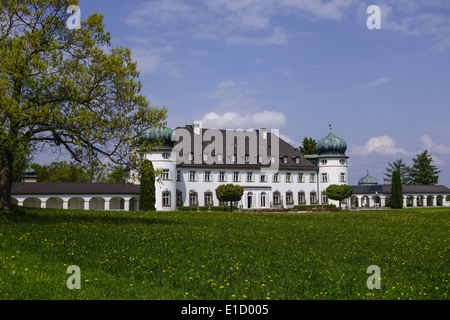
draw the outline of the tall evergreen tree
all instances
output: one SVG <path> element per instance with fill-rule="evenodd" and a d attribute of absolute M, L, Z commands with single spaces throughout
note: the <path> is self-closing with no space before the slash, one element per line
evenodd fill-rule
<path fill-rule="evenodd" d="M 317 154 L 316 146 L 316 142 L 313 138 L 309 138 L 305 137 L 302 142 L 302 146 L 298 146 L 300 147 L 298 149 L 305 155 Z"/>
<path fill-rule="evenodd" d="M 398 171 L 394 171 L 392 174 L 391 194 L 391 198 L 390 205 L 392 209 L 401 209 L 403 206 L 403 202 L 402 185 L 400 175 Z"/>
<path fill-rule="evenodd" d="M 141 165 L 140 172 L 140 195 L 139 204 L 140 210 L 146 210 L 155 211 L 156 196 L 155 194 L 156 190 L 155 183 L 155 173 L 153 165 L 150 160 L 144 160 Z"/>
<path fill-rule="evenodd" d="M 411 179 L 411 183 L 417 185 L 436 185 L 438 182 L 440 172 L 437 167 L 431 164 L 433 160 L 431 155 L 428 152 L 428 150 L 426 150 L 421 153 L 416 155 L 418 156 L 412 160 L 414 163 L 411 169 L 410 175 Z"/>
<path fill-rule="evenodd" d="M 392 181 L 392 176 L 394 171 L 398 171 L 399 173 L 402 184 L 410 184 L 410 179 L 409 175 L 411 170 L 410 167 L 405 164 L 402 159 L 396 159 L 396 160 L 392 162 L 393 163 L 388 162 L 388 167 L 386 168 L 386 172 L 384 173 L 385 177 L 383 179 L 385 183 L 390 184 Z"/>

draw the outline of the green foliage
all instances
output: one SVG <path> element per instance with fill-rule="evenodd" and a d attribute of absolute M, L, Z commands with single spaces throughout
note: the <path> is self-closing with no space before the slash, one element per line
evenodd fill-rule
<path fill-rule="evenodd" d="M 402 159 L 396 159 L 396 160 L 392 162 L 393 163 L 388 162 L 388 167 L 386 168 L 386 172 L 384 173 L 385 177 L 383 179 L 385 183 L 390 184 L 392 181 L 392 175 L 394 171 L 398 171 L 399 172 L 402 184 L 409 184 L 411 179 L 410 178 L 410 174 L 411 168 L 407 166 L 406 165 L 403 161 Z"/>
<path fill-rule="evenodd" d="M 339 201 L 339 208 L 341 208 L 341 201 L 348 198 L 352 196 L 353 192 L 353 190 L 350 186 L 346 185 L 339 185 L 333 184 L 329 186 L 328 186 L 326 190 L 326 197 L 330 199 Z"/>
<path fill-rule="evenodd" d="M 244 188 L 238 185 L 230 184 L 224 184 L 216 188 L 215 193 L 216 191 L 216 196 L 219 201 L 228 202 L 230 202 L 230 208 L 232 208 L 232 202 L 236 202 L 241 200 L 244 190 Z"/>
<path fill-rule="evenodd" d="M 431 164 L 433 160 L 431 155 L 426 150 L 416 156 L 413 160 L 414 163 L 410 171 L 411 183 L 417 185 L 436 185 L 438 182 L 440 172 L 437 167 Z"/>
<path fill-rule="evenodd" d="M 0 213 L 0 243 L 4 244 L 0 252 L 1 281 L 0 296 L 2 300 L 251 300 L 315 300 L 319 299 L 342 300 L 448 300 L 448 242 L 449 208 L 424 208 L 356 212 L 308 213 L 168 212 L 120 212 L 22 208 L 20 212 Z M 367 266 L 375 263 L 381 258 L 381 290 L 368 290 L 366 280 L 371 275 L 365 273 Z M 64 282 L 72 275 L 65 272 L 70 264 L 81 267 L 81 290 L 68 290 Z"/>
<path fill-rule="evenodd" d="M 139 206 L 140 210 L 146 210 L 155 211 L 156 196 L 155 173 L 153 165 L 150 160 L 143 160 L 140 170 L 140 195 Z"/>
<path fill-rule="evenodd" d="M 0 9 L 0 124 L 0 209 L 9 207 L 13 164 L 17 155 L 17 147 L 42 143 L 52 146 L 58 152 L 64 149 L 78 162 L 108 159 L 117 164 L 124 164 L 128 162 L 130 150 L 136 136 L 150 126 L 162 123 L 166 117 L 166 110 L 150 107 L 147 98 L 140 93 L 142 87 L 136 62 L 132 59 L 130 49 L 125 47 L 112 47 L 110 34 L 104 31 L 103 16 L 94 12 L 81 22 L 81 29 L 68 30 L 65 23 L 69 16 L 66 10 L 69 5 L 76 5 L 79 1 L 65 0 L 19 1 L 13 0 L 2 0 Z"/>
<path fill-rule="evenodd" d="M 305 137 L 302 142 L 302 146 L 298 146 L 300 147 L 298 149 L 305 155 L 317 154 L 316 146 L 316 142 L 313 138 L 309 138 Z"/>
<path fill-rule="evenodd" d="M 390 204 L 391 208 L 396 209 L 401 209 L 403 206 L 403 202 L 402 185 L 400 175 L 398 171 L 394 171 L 392 175 L 391 195 Z"/>
<path fill-rule="evenodd" d="M 179 206 L 177 209 L 180 211 L 199 211 L 203 212 L 208 211 L 217 212 L 222 211 L 220 212 L 226 211 L 224 212 L 236 210 L 237 208 L 238 207 L 234 206 L 232 208 L 220 206 L 194 206 L 196 207 L 188 206 Z"/>

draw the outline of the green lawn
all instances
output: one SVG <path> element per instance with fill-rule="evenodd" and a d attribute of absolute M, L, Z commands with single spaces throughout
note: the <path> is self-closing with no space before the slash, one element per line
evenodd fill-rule
<path fill-rule="evenodd" d="M 106 212 L 48 209 L 25 209 L 12 213 L 0 212 L 0 299 L 237 299 L 449 299 L 449 238 L 450 208 L 424 209 L 320 213 L 293 213 L 157 212 Z M 66 284 L 69 275 L 66 268 L 71 265 L 78 265 L 81 271 L 81 289 L 68 290 Z M 366 283 L 370 275 L 365 272 L 370 265 L 378 265 L 381 271 L 381 289 L 368 289 Z"/>

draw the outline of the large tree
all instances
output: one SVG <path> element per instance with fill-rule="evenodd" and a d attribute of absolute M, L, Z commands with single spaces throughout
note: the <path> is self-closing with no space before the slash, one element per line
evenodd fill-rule
<path fill-rule="evenodd" d="M 413 160 L 413 165 L 411 168 L 410 175 L 411 179 L 411 183 L 417 185 L 436 185 L 438 182 L 440 172 L 437 167 L 431 164 L 433 161 L 432 157 L 426 150 L 416 156 Z"/>
<path fill-rule="evenodd" d="M 69 29 L 65 24 L 71 14 L 67 7 L 78 4 L 77 0 L 0 0 L 0 197 L 0 210 L 10 207 L 12 174 L 17 150 L 38 142 L 48 144 L 56 149 L 67 150 L 75 161 L 103 160 L 107 158 L 114 163 L 127 163 L 133 139 L 149 126 L 162 124 L 166 116 L 166 110 L 149 107 L 149 101 L 140 93 L 142 85 L 138 79 L 139 73 L 136 62 L 132 61 L 130 49 L 123 47 L 111 47 L 110 34 L 104 31 L 102 14 L 94 13 L 81 22 L 81 29 Z"/>
<path fill-rule="evenodd" d="M 330 199 L 339 201 L 339 209 L 341 209 L 341 201 L 343 200 L 351 197 L 353 193 L 353 188 L 347 185 L 340 185 L 332 184 L 326 188 L 326 197 Z"/>
<path fill-rule="evenodd" d="M 410 174 L 411 168 L 406 165 L 403 161 L 402 159 L 396 159 L 396 160 L 392 162 L 388 162 L 388 168 L 387 166 L 386 171 L 384 174 L 385 177 L 383 178 L 384 182 L 390 184 L 392 181 L 393 172 L 397 171 L 399 173 L 402 184 L 409 184 L 410 182 Z"/>
<path fill-rule="evenodd" d="M 219 201 L 228 202 L 229 200 L 230 204 L 230 211 L 232 211 L 232 203 L 235 202 L 240 201 L 242 197 L 244 190 L 244 188 L 238 185 L 230 184 L 224 184 L 216 188 L 215 193 L 216 191 L 216 196 Z"/>

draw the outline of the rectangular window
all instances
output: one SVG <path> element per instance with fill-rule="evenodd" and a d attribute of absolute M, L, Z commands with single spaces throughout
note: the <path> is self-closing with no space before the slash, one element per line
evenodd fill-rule
<path fill-rule="evenodd" d="M 177 198 L 177 206 L 182 206 L 183 202 L 182 201 L 182 191 L 177 190 L 176 196 Z"/>
<path fill-rule="evenodd" d="M 322 175 L 322 182 L 328 182 L 328 174 L 326 173 L 322 173 L 321 177 Z"/>
<path fill-rule="evenodd" d="M 169 169 L 163 169 L 162 178 L 164 180 L 169 180 L 169 171 L 170 173 Z"/>
<path fill-rule="evenodd" d="M 181 171 L 179 170 L 177 170 L 177 181 L 181 181 Z"/>
<path fill-rule="evenodd" d="M 266 175 L 264 174 L 260 174 L 260 182 L 266 182 Z"/>
<path fill-rule="evenodd" d="M 279 173 L 274 173 L 273 176 L 273 182 L 279 182 Z"/>
<path fill-rule="evenodd" d="M 327 204 L 328 202 L 328 200 L 325 192 L 322 192 L 322 204 Z"/>
<path fill-rule="evenodd" d="M 293 200 L 293 196 L 292 192 L 287 192 L 286 195 L 286 203 L 287 205 L 291 205 L 295 202 Z"/>
<path fill-rule="evenodd" d="M 300 206 L 300 204 L 304 204 L 306 203 L 305 200 L 305 193 L 303 192 L 299 192 L 298 195 L 298 202 Z"/>
<path fill-rule="evenodd" d="M 212 206 L 213 204 L 213 200 L 212 193 L 210 192 L 206 192 L 204 195 L 205 206 Z"/>
<path fill-rule="evenodd" d="M 310 195 L 310 204 L 317 204 L 317 199 L 315 191 L 314 193 L 313 191 Z"/>
<path fill-rule="evenodd" d="M 240 178 L 239 172 L 233 172 L 233 182 L 238 182 L 240 181 L 239 176 Z"/>
<path fill-rule="evenodd" d="M 168 191 L 166 191 L 162 193 L 162 206 L 165 207 L 170 207 L 171 203 L 171 193 Z"/>
<path fill-rule="evenodd" d="M 346 177 L 345 173 L 340 173 L 340 182 L 346 182 Z"/>
<path fill-rule="evenodd" d="M 223 182 L 227 180 L 225 178 L 225 173 L 226 172 L 223 171 L 219 172 L 219 182 Z"/>
<path fill-rule="evenodd" d="M 205 171 L 204 176 L 204 181 L 211 181 L 211 172 L 209 171 Z"/>
<path fill-rule="evenodd" d="M 291 182 L 291 173 L 286 173 L 285 180 L 285 182 Z"/>
<path fill-rule="evenodd" d="M 310 182 L 313 183 L 315 182 L 315 174 L 314 173 L 310 173 Z"/>
<path fill-rule="evenodd" d="M 196 181 L 196 171 L 190 171 L 189 174 L 189 181 Z"/>
<path fill-rule="evenodd" d="M 303 183 L 304 181 L 304 174 L 302 173 L 298 173 L 298 181 L 299 183 Z"/>
<path fill-rule="evenodd" d="M 197 206 L 198 204 L 198 196 L 197 192 L 194 192 L 190 191 L 189 198 L 189 205 L 192 206 Z"/>
<path fill-rule="evenodd" d="M 253 180 L 253 173 L 251 172 L 247 172 L 247 182 L 252 182 Z"/>
<path fill-rule="evenodd" d="M 274 192 L 276 193 L 273 193 L 273 201 L 274 205 L 278 205 L 281 203 L 280 194 L 278 192 Z"/>

